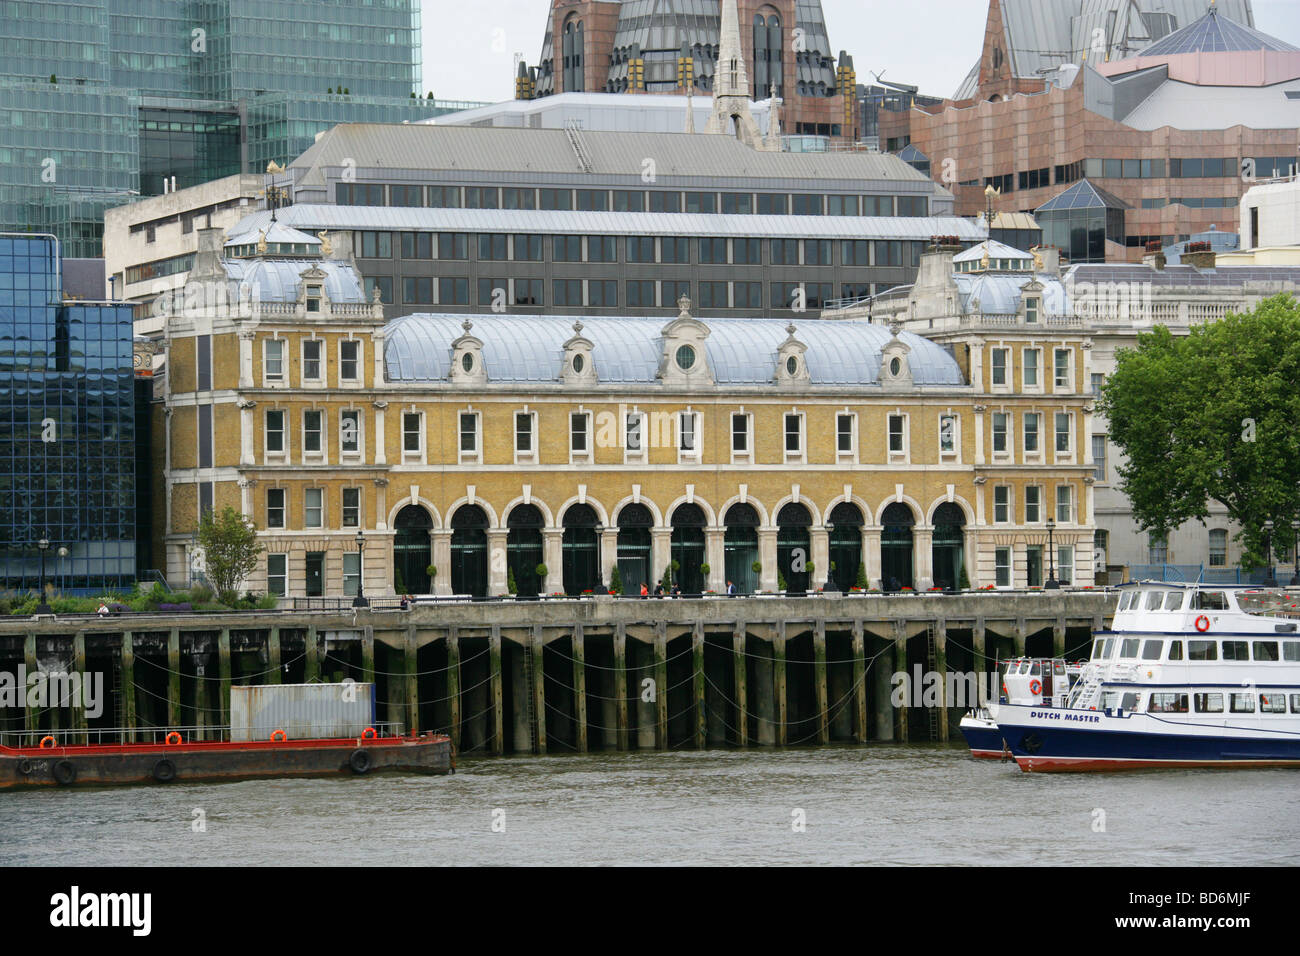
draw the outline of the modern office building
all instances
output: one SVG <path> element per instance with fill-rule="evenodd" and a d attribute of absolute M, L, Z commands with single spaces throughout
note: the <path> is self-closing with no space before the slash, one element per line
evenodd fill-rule
<path fill-rule="evenodd" d="M 529 313 L 671 316 L 684 293 L 701 316 L 751 315 L 786 317 L 843 297 L 858 297 L 913 279 L 921 247 L 937 234 L 975 243 L 986 235 L 982 224 L 951 217 L 949 193 L 896 157 L 860 151 L 809 154 L 757 151 L 729 136 L 426 125 L 344 124 L 329 131 L 276 178 L 291 204 L 274 211 L 275 223 L 308 233 L 349 231 L 369 296 L 377 292 L 389 318 L 422 311 Z M 137 205 L 109 215 L 115 235 L 135 235 L 110 269 L 124 296 L 146 312 L 164 291 L 183 285 L 194 238 L 182 230 L 214 202 L 237 202 L 233 185 L 218 197 L 189 190 L 153 201 L 146 216 Z M 272 229 L 272 211 L 259 208 L 228 229 L 251 245 Z M 147 226 L 161 211 L 176 217 L 180 208 L 181 244 L 163 241 L 178 234 L 174 224 L 148 244 Z M 157 328 L 157 320 L 136 327 L 143 333 Z"/>
<path fill-rule="evenodd" d="M 844 52 L 834 56 L 819 0 L 553 0 L 537 66 L 520 63 L 516 86 L 518 98 L 528 99 L 568 92 L 598 92 L 624 94 L 694 94 L 708 96 L 724 92 L 735 78 L 744 86 L 742 94 L 754 100 L 767 99 L 773 89 L 785 104 L 783 133 L 799 135 L 818 135 L 851 142 L 858 137 L 857 84 L 851 58 Z M 737 54 L 724 50 L 731 37 L 737 41 Z"/>
<path fill-rule="evenodd" d="M 910 146 L 929 164 L 931 176 L 954 190 L 958 214 L 972 215 L 984 209 L 986 185 L 999 188 L 998 209 L 1035 213 L 1047 239 L 1074 261 L 1140 261 L 1149 243 L 1168 245 L 1214 228 L 1229 231 L 1241 196 L 1254 182 L 1288 174 L 1297 157 L 1295 131 L 1300 123 L 1300 49 L 1255 30 L 1250 0 L 1226 0 L 1210 7 L 1201 0 L 990 0 L 982 60 L 952 100 L 908 112 Z"/>
<path fill-rule="evenodd" d="M 1061 520 L 1057 576 L 1076 584 L 1091 584 L 1092 523 L 1086 454 L 1087 395 L 996 389 L 976 356 L 866 321 L 776 320 L 747 315 L 700 320 L 685 296 L 668 319 L 635 314 L 519 316 L 425 312 L 388 320 L 366 294 L 345 232 L 316 238 L 281 226 L 262 245 L 204 230 L 190 281 L 210 291 L 201 307 L 168 322 L 166 488 L 168 577 L 182 580 L 193 556 L 192 529 L 203 509 L 231 505 L 251 516 L 267 551 L 246 586 L 292 596 L 418 593 L 490 595 L 562 592 L 577 595 L 619 577 L 630 592 L 659 580 L 671 563 L 683 591 L 800 589 L 822 585 L 915 588 L 1013 583 L 994 488 L 1043 485 Z M 990 401 L 1019 410 L 1051 401 L 1054 448 L 1035 461 L 995 461 L 985 414 Z M 1087 369 L 1078 335 L 1070 349 L 1075 368 Z"/>
<path fill-rule="evenodd" d="M 38 589 L 44 555 L 45 580 L 61 588 L 129 587 L 137 575 L 137 502 L 142 500 L 136 472 L 138 410 L 133 360 L 132 309 L 121 303 L 65 299 L 58 242 L 53 236 L 0 234 L 0 589 Z"/>
<path fill-rule="evenodd" d="M 272 159 L 282 164 L 308 147 L 317 132 L 339 122 L 362 120 L 394 122 L 423 119 L 451 108 L 420 97 L 420 4 L 411 0 L 310 0 L 306 2 L 231 0 L 218 4 L 187 0 L 97 0 L 79 3 L 19 3 L 7 5 L 0 27 L 0 154 L 0 229 L 56 233 L 68 255 L 99 256 L 103 210 L 138 196 L 151 196 L 247 171 L 262 171 Z"/>

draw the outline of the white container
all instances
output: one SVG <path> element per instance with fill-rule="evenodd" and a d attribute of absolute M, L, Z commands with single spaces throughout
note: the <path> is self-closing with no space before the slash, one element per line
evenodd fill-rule
<path fill-rule="evenodd" d="M 233 742 L 267 741 L 276 730 L 283 730 L 290 740 L 360 737 L 366 728 L 375 726 L 374 684 L 368 683 L 342 682 L 289 685 L 236 685 L 231 687 L 231 738 Z"/>

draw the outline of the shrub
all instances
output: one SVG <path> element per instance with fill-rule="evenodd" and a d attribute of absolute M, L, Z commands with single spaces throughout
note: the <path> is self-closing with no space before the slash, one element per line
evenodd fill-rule
<path fill-rule="evenodd" d="M 866 589 L 869 583 L 866 576 L 864 564 L 860 562 L 858 568 L 855 584 L 856 587 Z"/>
<path fill-rule="evenodd" d="M 548 573 L 548 569 L 546 563 L 539 563 L 535 568 L 535 572 L 538 576 L 540 578 L 544 579 Z"/>
<path fill-rule="evenodd" d="M 778 586 L 778 590 L 783 591 L 787 590 L 787 584 L 782 572 L 778 569 L 778 578 L 777 582 Z"/>
<path fill-rule="evenodd" d="M 620 595 L 624 592 L 624 587 L 619 568 L 616 564 L 612 570 L 609 589 L 612 594 Z"/>
<path fill-rule="evenodd" d="M 508 594 L 517 595 L 517 586 L 513 568 L 508 568 L 507 585 Z"/>
<path fill-rule="evenodd" d="M 761 561 L 755 561 L 752 563 L 751 568 L 752 572 L 759 575 L 762 571 L 762 566 Z"/>

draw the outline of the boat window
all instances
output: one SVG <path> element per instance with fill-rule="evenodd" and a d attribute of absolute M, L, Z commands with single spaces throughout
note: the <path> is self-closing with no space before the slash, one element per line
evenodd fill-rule
<path fill-rule="evenodd" d="M 1222 642 L 1222 660 L 1227 661 L 1244 661 L 1249 659 L 1248 652 L 1248 643 L 1245 641 L 1230 641 L 1226 640 Z"/>
<path fill-rule="evenodd" d="M 1236 595 L 1237 603 L 1242 611 L 1255 615 L 1273 616 L 1281 614 L 1290 616 L 1294 615 L 1296 600 L 1294 596 L 1281 589 L 1262 589 L 1240 592 Z"/>
<path fill-rule="evenodd" d="M 1178 591 L 1170 591 L 1165 593 L 1164 610 L 1169 611 L 1174 611 L 1181 610 L 1184 598 L 1184 592 Z"/>
<path fill-rule="evenodd" d="M 1163 601 L 1163 592 L 1153 591 L 1148 593 L 1145 605 L 1145 609 L 1149 611 L 1161 609 Z"/>
<path fill-rule="evenodd" d="M 1253 645 L 1253 658 L 1257 661 L 1267 661 L 1274 662 L 1279 660 L 1278 651 L 1278 642 L 1274 641 L 1255 641 Z"/>
<path fill-rule="evenodd" d="M 1128 711 L 1132 711 L 1137 705 L 1139 695 L 1135 693 L 1128 693 L 1123 695 L 1120 705 L 1121 709 Z"/>
<path fill-rule="evenodd" d="M 1104 658 L 1106 642 L 1102 639 L 1098 639 L 1094 641 L 1092 653 L 1092 660 L 1098 660 Z"/>
<path fill-rule="evenodd" d="M 1230 696 L 1230 713 L 1255 713 L 1255 695 L 1251 693 L 1232 693 Z"/>
<path fill-rule="evenodd" d="M 1148 640 L 1144 642 L 1142 649 L 1142 660 L 1157 661 L 1161 659 L 1163 651 L 1163 641 L 1159 640 Z"/>
<path fill-rule="evenodd" d="M 1027 675 L 1029 672 L 1029 662 L 1025 661 L 1021 661 L 1019 667 L 1018 674 L 1023 675 Z"/>
<path fill-rule="evenodd" d="M 1264 713 L 1286 713 L 1286 702 L 1285 695 L 1279 692 L 1266 693 L 1260 693 L 1260 710 Z"/>
<path fill-rule="evenodd" d="M 1116 608 L 1117 612 L 1127 610 L 1129 605 L 1132 594 L 1132 592 L 1124 592 L 1120 594 Z"/>
<path fill-rule="evenodd" d="M 1168 657 L 1168 661 L 1183 661 L 1183 642 L 1178 640 L 1170 641 Z"/>
<path fill-rule="evenodd" d="M 1063 675 L 1067 672 L 1063 661 L 1055 661 L 1053 667 L 1053 673 L 1058 676 Z"/>
<path fill-rule="evenodd" d="M 1102 695 L 1101 706 L 1101 710 L 1109 710 L 1113 708 L 1119 695 L 1114 692 L 1109 692 Z M 1136 709 L 1136 705 L 1135 703 L 1134 709 Z"/>
<path fill-rule="evenodd" d="M 1194 594 L 1193 609 L 1225 611 L 1229 609 L 1227 598 L 1223 592 L 1211 591 L 1199 591 Z"/>
<path fill-rule="evenodd" d="M 1218 659 L 1217 648 L 1217 643 L 1213 641 L 1191 640 L 1188 644 L 1188 657 L 1190 661 L 1214 661 Z"/>
<path fill-rule="evenodd" d="M 1300 641 L 1287 641 L 1282 643 L 1283 660 L 1291 662 L 1300 662 Z"/>
<path fill-rule="evenodd" d="M 1294 714 L 1300 714 L 1300 694 L 1290 694 L 1290 712 Z"/>
<path fill-rule="evenodd" d="M 1136 658 L 1138 654 L 1140 642 L 1138 639 L 1123 639 L 1120 655 L 1121 659 Z"/>
<path fill-rule="evenodd" d="M 1220 693 L 1201 693 L 1194 695 L 1195 708 L 1198 713 L 1222 713 L 1224 708 L 1223 695 Z"/>
<path fill-rule="evenodd" d="M 1162 692 L 1152 693 L 1148 709 L 1148 713 L 1188 713 L 1188 694 L 1181 692 Z"/>
<path fill-rule="evenodd" d="M 1041 671 L 1039 666 L 1041 666 L 1039 661 L 1035 660 L 1032 664 L 1029 672 L 1031 676 L 1039 676 Z"/>

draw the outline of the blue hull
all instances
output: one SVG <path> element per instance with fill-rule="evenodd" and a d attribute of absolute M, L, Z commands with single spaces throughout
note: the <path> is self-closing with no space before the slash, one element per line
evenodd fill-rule
<path fill-rule="evenodd" d="M 1167 732 L 1116 731 L 1062 726 L 1004 724 L 1000 725 L 1005 740 L 1017 762 L 1026 770 L 1114 770 L 1152 767 L 1257 766 L 1300 765 L 1300 739 L 1192 735 Z"/>
<path fill-rule="evenodd" d="M 1001 731 L 997 729 L 987 729 L 962 725 L 959 728 L 974 756 L 994 756 L 1001 757 L 1004 752 L 1004 744 Z"/>

